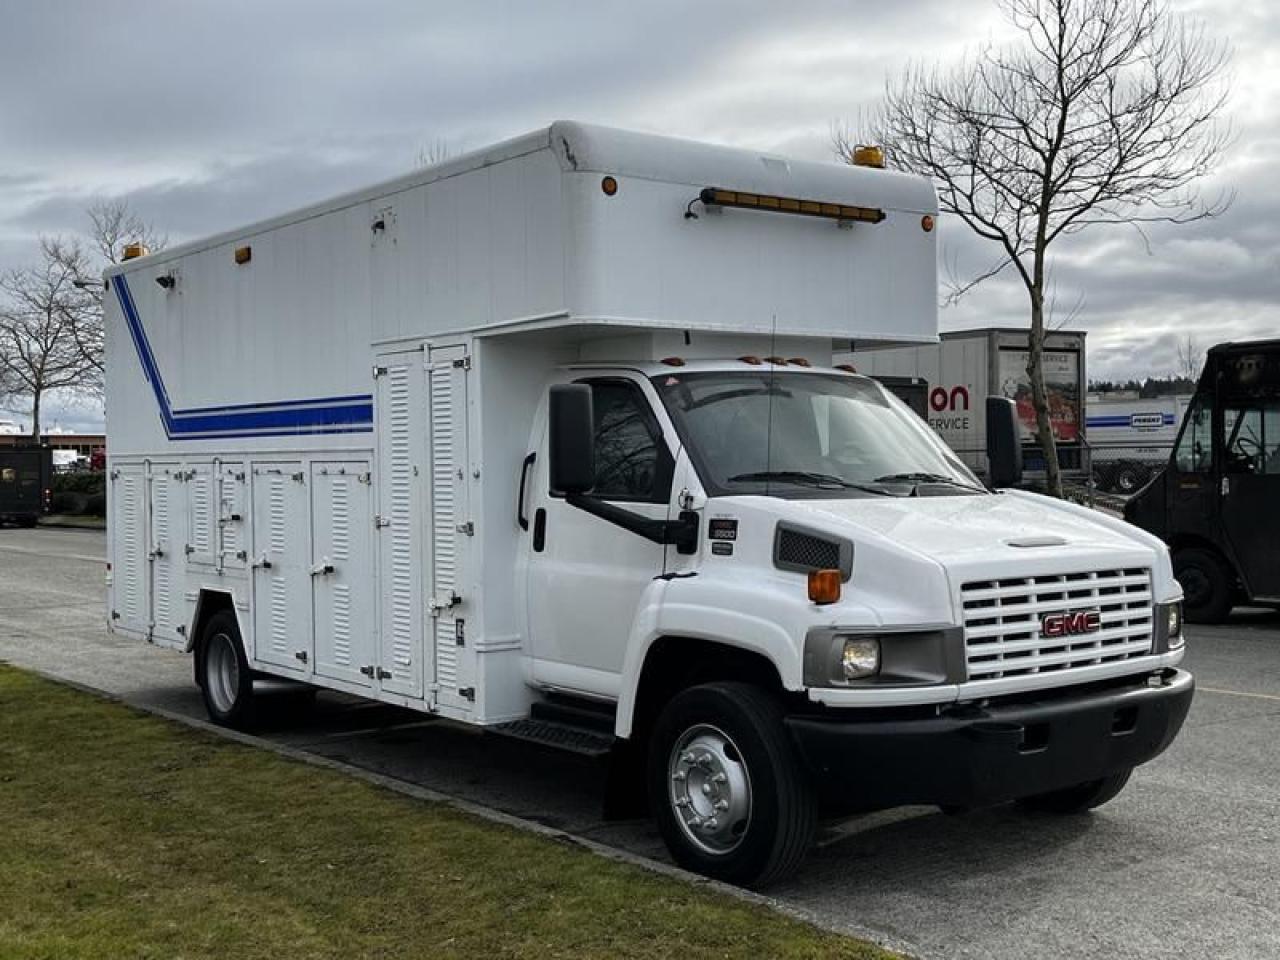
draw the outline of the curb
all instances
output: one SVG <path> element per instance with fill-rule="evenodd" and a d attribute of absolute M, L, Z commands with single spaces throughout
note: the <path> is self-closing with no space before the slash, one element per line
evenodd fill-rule
<path fill-rule="evenodd" d="M 489 822 L 543 837 L 556 842 L 574 845 L 599 856 L 723 895 L 741 902 L 765 908 L 824 932 L 855 937 L 908 957 L 920 956 L 911 945 L 858 925 L 834 924 L 803 908 L 781 902 L 771 897 L 702 876 L 672 865 L 470 801 L 365 769 L 355 765 L 311 753 L 159 707 L 135 703 L 117 695 L 36 669 L 1 661 L 16 669 L 69 688 L 195 729 L 245 746 L 262 749 L 287 759 L 344 774 L 378 787 L 425 802 L 436 803 Z"/>

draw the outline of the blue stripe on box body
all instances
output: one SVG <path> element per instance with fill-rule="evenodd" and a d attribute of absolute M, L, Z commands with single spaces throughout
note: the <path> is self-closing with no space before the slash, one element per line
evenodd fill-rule
<path fill-rule="evenodd" d="M 372 395 L 356 395 L 173 410 L 125 276 L 118 275 L 112 278 L 112 285 L 121 307 L 144 374 L 152 387 L 167 436 L 174 440 L 237 437 L 261 437 L 362 432 L 373 431 Z"/>

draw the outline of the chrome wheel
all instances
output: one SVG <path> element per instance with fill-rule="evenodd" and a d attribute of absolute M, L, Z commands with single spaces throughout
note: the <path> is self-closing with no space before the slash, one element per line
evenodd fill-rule
<path fill-rule="evenodd" d="M 669 758 L 670 800 L 678 823 L 689 840 L 701 850 L 714 855 L 725 855 L 737 848 L 746 835 L 752 811 L 751 781 L 740 751 L 729 736 L 716 727 L 700 724 L 689 729 L 677 740 Z"/>
<path fill-rule="evenodd" d="M 234 708 L 239 694 L 240 684 L 240 673 L 237 652 L 234 640 L 225 633 L 218 632 L 209 638 L 206 654 L 206 688 L 215 707 L 222 713 L 229 713 Z"/>

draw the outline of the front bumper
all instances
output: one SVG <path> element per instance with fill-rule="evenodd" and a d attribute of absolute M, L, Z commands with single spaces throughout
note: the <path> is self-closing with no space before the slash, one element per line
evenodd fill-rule
<path fill-rule="evenodd" d="M 847 809 L 874 809 L 909 804 L 965 806 L 994 804 L 1096 780 L 1151 760 L 1168 747 L 1184 723 L 1194 693 L 1194 679 L 1186 670 L 1165 669 L 1150 684 L 1146 675 L 1131 684 L 1050 696 L 1048 690 L 1040 699 L 982 707 L 962 706 L 936 715 L 910 719 L 882 720 L 863 712 L 857 720 L 828 716 L 791 716 L 785 721 L 803 759 L 828 804 Z"/>

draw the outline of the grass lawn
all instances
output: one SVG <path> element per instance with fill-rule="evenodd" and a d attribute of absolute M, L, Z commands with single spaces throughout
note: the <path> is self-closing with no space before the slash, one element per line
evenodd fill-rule
<path fill-rule="evenodd" d="M 763 909 L 556 843 L 190 729 L 0 665 L 0 958 L 206 958 L 507 957 L 892 957 L 874 946 L 821 932 Z"/>

